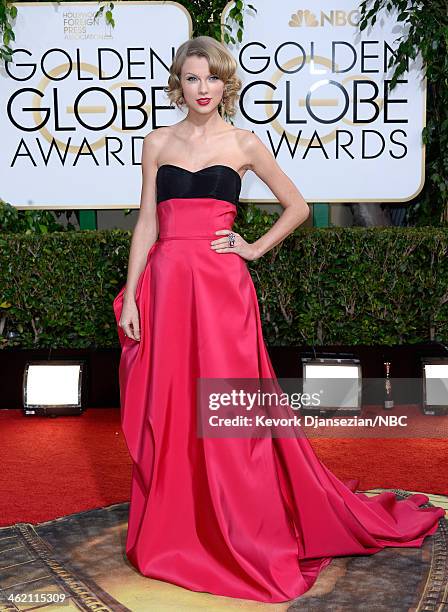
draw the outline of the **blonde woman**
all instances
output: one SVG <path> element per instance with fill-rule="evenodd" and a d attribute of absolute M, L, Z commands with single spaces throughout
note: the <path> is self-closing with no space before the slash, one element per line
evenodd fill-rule
<path fill-rule="evenodd" d="M 306 592 L 334 556 L 372 554 L 387 546 L 420 546 L 425 536 L 435 533 L 443 508 L 418 508 L 429 499 L 421 494 L 399 501 L 389 492 L 370 498 L 356 491 L 357 480 L 341 482 L 319 461 L 306 437 L 254 437 L 237 435 L 235 430 L 220 438 L 199 435 L 197 417 L 197 379 L 276 379 L 263 339 L 257 297 L 246 263 L 261 257 L 307 219 L 310 210 L 299 191 L 256 135 L 225 122 L 221 114 L 234 115 L 241 82 L 236 74 L 237 64 L 223 44 L 205 35 L 182 43 L 171 66 L 167 92 L 172 103 L 187 111 L 185 118 L 175 125 L 154 130 L 144 139 L 142 161 L 142 189 L 139 216 L 132 238 L 126 284 L 113 301 L 122 351 L 120 365 L 122 428 L 134 464 L 126 546 L 127 559 L 144 575 L 193 590 L 265 602 L 287 602 Z M 232 229 L 244 174 L 250 170 L 267 184 L 284 209 L 278 221 L 252 244 Z"/>

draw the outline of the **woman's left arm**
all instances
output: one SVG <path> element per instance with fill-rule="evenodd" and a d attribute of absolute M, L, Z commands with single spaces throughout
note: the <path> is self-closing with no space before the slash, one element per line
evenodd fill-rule
<path fill-rule="evenodd" d="M 267 232 L 253 243 L 248 243 L 239 235 L 234 247 L 226 248 L 222 239 L 215 242 L 217 252 L 236 252 L 248 260 L 256 260 L 279 243 L 305 221 L 309 217 L 310 209 L 303 197 L 292 181 L 283 171 L 272 154 L 256 134 L 249 131 L 244 140 L 245 156 L 248 160 L 248 166 L 270 189 L 284 209 L 278 220 Z M 218 230 L 216 234 L 229 234 L 231 230 Z"/>

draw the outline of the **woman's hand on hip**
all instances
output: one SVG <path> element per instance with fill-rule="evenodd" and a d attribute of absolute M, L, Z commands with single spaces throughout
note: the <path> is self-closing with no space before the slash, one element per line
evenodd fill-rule
<path fill-rule="evenodd" d="M 224 236 L 211 241 L 211 248 L 220 254 L 223 253 L 235 253 L 247 260 L 252 261 L 258 259 L 259 254 L 255 246 L 249 243 L 238 233 L 232 230 L 225 229 L 223 230 L 218 230 L 214 233 Z M 229 235 L 233 236 L 233 246 L 230 246 Z"/>

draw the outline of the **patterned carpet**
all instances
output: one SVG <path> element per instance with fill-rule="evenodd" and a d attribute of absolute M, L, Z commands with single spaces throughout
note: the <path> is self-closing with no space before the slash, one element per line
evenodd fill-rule
<path fill-rule="evenodd" d="M 319 577 L 312 589 L 292 603 L 269 604 L 193 592 L 174 585 L 143 577 L 129 563 L 123 554 L 127 523 L 128 502 L 66 516 L 39 524 L 20 523 L 0 529 L 0 611 L 11 610 L 27 611 L 33 609 L 57 611 L 85 610 L 149 612 L 248 611 L 256 610 L 291 611 L 385 611 L 446 612 L 448 608 L 448 520 L 442 519 L 437 533 L 427 538 L 421 548 L 387 548 L 374 555 L 335 558 Z M 448 514 L 448 496 L 429 495 L 431 504 L 445 507 Z M 415 492 L 392 489 L 401 499 Z M 383 489 L 364 491 L 368 496 L 380 493 Z M 8 598 L 15 594 L 15 602 Z"/>

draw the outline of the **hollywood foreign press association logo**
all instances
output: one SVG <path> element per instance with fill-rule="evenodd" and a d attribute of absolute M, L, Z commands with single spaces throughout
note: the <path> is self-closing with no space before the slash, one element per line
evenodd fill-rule
<path fill-rule="evenodd" d="M 63 37 L 68 40 L 104 40 L 113 38 L 112 25 L 104 20 L 104 18 L 96 17 L 96 11 L 90 10 L 65 10 L 62 14 Z"/>

